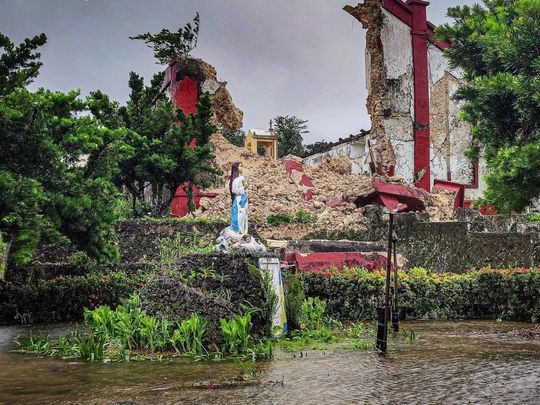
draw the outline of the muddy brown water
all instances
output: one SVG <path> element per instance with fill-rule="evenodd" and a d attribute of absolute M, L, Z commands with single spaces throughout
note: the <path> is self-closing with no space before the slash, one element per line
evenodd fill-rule
<path fill-rule="evenodd" d="M 388 354 L 382 356 L 372 352 L 348 351 L 311 351 L 300 353 L 277 352 L 274 360 L 256 364 L 257 376 L 264 384 L 230 388 L 201 389 L 193 386 L 206 381 L 221 381 L 234 379 L 243 370 L 240 365 L 230 362 L 184 364 L 180 361 L 157 363 L 144 362 L 118 363 L 90 363 L 43 358 L 12 352 L 14 336 L 29 329 L 22 327 L 0 327 L 0 404 L 278 404 L 441 403 L 517 403 L 540 404 L 540 341 L 513 336 L 511 330 L 523 328 L 533 328 L 531 324 L 483 321 L 437 322 L 430 321 L 402 322 L 402 330 L 414 330 L 417 336 L 416 344 L 406 344 L 402 335 L 391 337 Z M 62 332 L 62 328 L 51 328 L 51 334 Z"/>

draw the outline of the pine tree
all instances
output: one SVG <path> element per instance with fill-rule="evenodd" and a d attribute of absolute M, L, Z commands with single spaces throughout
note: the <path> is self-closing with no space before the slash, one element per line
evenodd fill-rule
<path fill-rule="evenodd" d="M 294 116 L 279 116 L 273 119 L 275 130 L 278 135 L 278 156 L 283 157 L 289 154 L 300 156 L 304 153 L 304 148 L 302 144 L 304 134 L 309 133 L 307 123 L 309 121 L 300 119 Z"/>
<path fill-rule="evenodd" d="M 110 180 L 110 175 L 123 153 L 121 140 L 124 130 L 107 128 L 88 112 L 88 103 L 80 98 L 78 90 L 65 93 L 40 89 L 34 93 L 24 87 L 38 75 L 40 66 L 39 55 L 35 50 L 47 40 L 43 33 L 16 46 L 6 36 L 0 35 L 3 52 L 0 58 L 0 163 L 0 230 L 7 243 L 7 258 L 12 266 L 24 263 L 31 259 L 34 249 L 43 241 L 67 240 L 100 260 L 107 260 L 116 257 L 116 248 L 112 241 L 117 190 Z"/>
<path fill-rule="evenodd" d="M 200 23 L 199 13 L 197 13 L 193 20 L 193 26 L 188 22 L 184 27 L 179 28 L 177 32 L 172 32 L 167 29 L 163 29 L 157 34 L 146 33 L 131 37 L 129 39 L 138 40 L 143 40 L 148 46 L 154 50 L 154 57 L 162 64 L 170 64 L 171 58 L 179 56 L 189 56 L 191 52 L 197 45 Z"/>
<path fill-rule="evenodd" d="M 456 98 L 465 102 L 462 117 L 474 124 L 474 146 L 471 155 L 476 157 L 481 152 L 486 159 L 490 172 L 486 179 L 488 187 L 484 201 L 491 203 L 501 212 L 521 211 L 535 198 L 540 196 L 540 0 L 492 0 L 484 2 L 484 7 L 478 5 L 449 8 L 448 16 L 454 19 L 453 24 L 446 24 L 438 27 L 437 34 L 440 39 L 450 39 L 453 45 L 445 52 L 452 66 L 462 68 L 467 82 L 457 93 Z"/>

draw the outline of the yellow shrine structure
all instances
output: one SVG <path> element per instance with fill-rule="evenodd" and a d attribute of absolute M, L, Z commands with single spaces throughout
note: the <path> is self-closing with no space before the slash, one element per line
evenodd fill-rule
<path fill-rule="evenodd" d="M 272 158 L 277 160 L 278 151 L 277 147 L 277 143 L 278 137 L 272 127 L 272 120 L 269 121 L 269 130 L 253 129 L 248 129 L 245 140 L 245 147 L 253 153 L 257 154 L 260 146 L 264 147 L 265 155 Z"/>

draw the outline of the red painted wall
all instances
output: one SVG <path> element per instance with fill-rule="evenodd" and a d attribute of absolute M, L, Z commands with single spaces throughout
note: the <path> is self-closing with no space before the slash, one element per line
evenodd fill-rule
<path fill-rule="evenodd" d="M 172 86 L 171 97 L 174 101 L 175 106 L 180 109 L 186 114 L 193 114 L 197 112 L 198 89 L 198 85 L 197 81 L 189 77 L 184 77 L 180 82 L 176 83 L 172 80 L 170 84 Z M 175 196 L 171 205 L 171 215 L 182 217 L 188 214 L 188 201 L 187 194 L 184 190 L 184 187 L 180 186 L 176 191 Z M 198 208 L 201 196 L 199 189 L 195 186 L 193 187 L 194 195 L 194 199 L 195 207 Z M 171 69 L 171 73 L 170 77 L 174 79 L 175 73 L 175 69 Z M 195 141 L 193 138 L 191 145 L 194 149 L 195 145 Z"/>
<path fill-rule="evenodd" d="M 197 112 L 197 108 L 196 105 L 198 97 L 197 81 L 192 79 L 189 77 L 184 77 L 178 84 L 175 93 L 174 101 L 176 107 L 181 109 L 186 114 L 193 114 Z"/>

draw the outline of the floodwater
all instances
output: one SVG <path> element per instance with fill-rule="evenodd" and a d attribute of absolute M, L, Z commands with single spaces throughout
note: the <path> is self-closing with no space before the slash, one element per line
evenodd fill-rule
<path fill-rule="evenodd" d="M 402 335 L 391 337 L 387 355 L 380 355 L 373 352 L 349 351 L 311 351 L 295 354 L 278 351 L 274 360 L 256 364 L 256 373 L 263 384 L 230 388 L 195 388 L 200 382 L 232 380 L 242 372 L 242 366 L 231 362 L 185 364 L 179 361 L 159 363 L 142 362 L 122 363 L 88 363 L 58 360 L 11 352 L 15 336 L 26 329 L 22 327 L 0 327 L 0 404 L 262 404 L 298 404 L 419 403 L 423 404 L 472 403 L 540 403 L 540 341 L 513 336 L 512 329 L 533 328 L 531 324 L 484 321 L 435 322 L 431 321 L 402 322 L 401 330 L 414 330 L 417 336 L 415 344 L 406 344 Z"/>

